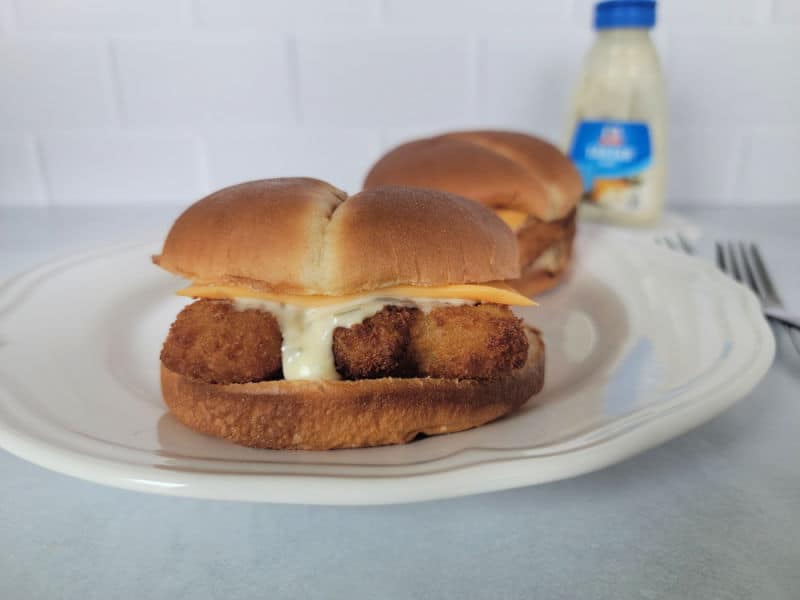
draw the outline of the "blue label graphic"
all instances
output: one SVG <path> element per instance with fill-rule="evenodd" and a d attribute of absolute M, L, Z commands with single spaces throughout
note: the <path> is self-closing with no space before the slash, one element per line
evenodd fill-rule
<path fill-rule="evenodd" d="M 639 174 L 652 163 L 650 132 L 646 123 L 640 122 L 606 120 L 602 121 L 580 121 L 574 135 L 570 152 L 570 157 L 576 165 L 582 177 L 585 191 L 591 190 L 595 179 L 620 179 Z"/>

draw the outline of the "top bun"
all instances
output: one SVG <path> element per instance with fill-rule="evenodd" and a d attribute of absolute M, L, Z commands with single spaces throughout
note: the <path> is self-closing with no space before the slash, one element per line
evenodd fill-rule
<path fill-rule="evenodd" d="M 369 189 L 388 184 L 397 184 L 436 189 L 454 193 L 479 202 L 492 208 L 506 208 L 520 211 L 544 221 L 552 221 L 565 217 L 574 209 L 582 194 L 582 183 L 578 172 L 570 160 L 553 145 L 538 138 L 516 132 L 500 131 L 463 131 L 409 142 L 390 151 L 377 162 L 366 177 L 364 188 Z"/>
<path fill-rule="evenodd" d="M 154 262 L 166 270 L 198 283 L 243 286 L 282 293 L 340 295 L 356 293 L 397 285 L 431 286 L 511 279 L 519 276 L 516 238 L 499 218 L 482 206 L 449 193 L 395 186 L 381 187 L 350 196 L 325 182 L 307 178 L 282 178 L 249 182 L 222 189 L 193 204 L 177 219 L 168 234 L 161 254 L 153 257 Z"/>

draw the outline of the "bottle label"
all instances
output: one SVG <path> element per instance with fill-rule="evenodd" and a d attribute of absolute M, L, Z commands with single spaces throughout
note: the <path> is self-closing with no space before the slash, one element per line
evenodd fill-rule
<path fill-rule="evenodd" d="M 583 120 L 577 124 L 570 151 L 570 157 L 576 165 L 582 177 L 584 188 L 584 200 L 609 209 L 627 212 L 635 212 L 645 208 L 646 173 L 652 162 L 651 136 L 647 124 L 643 122 L 610 120 Z"/>

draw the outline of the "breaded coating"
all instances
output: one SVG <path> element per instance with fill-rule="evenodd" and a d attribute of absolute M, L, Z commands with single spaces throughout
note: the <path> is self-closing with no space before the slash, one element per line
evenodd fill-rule
<path fill-rule="evenodd" d="M 219 384 L 252 382 L 281 377 L 281 332 L 275 317 L 267 312 L 259 310 L 236 310 L 230 301 L 208 300 L 199 300 L 185 307 L 172 325 L 161 353 L 161 360 L 166 367 L 177 373 L 209 383 Z"/>
<path fill-rule="evenodd" d="M 389 377 L 431 377 L 469 379 L 490 379 L 501 376 L 523 366 L 527 358 L 528 344 L 521 320 L 514 316 L 508 307 L 493 304 L 439 307 L 426 314 L 416 309 L 388 306 L 361 323 L 348 328 L 338 328 L 334 331 L 333 350 L 337 370 L 345 379 L 359 379 Z"/>
<path fill-rule="evenodd" d="M 333 353 L 337 371 L 344 379 L 367 379 L 387 377 L 428 377 L 487 380 L 504 375 L 523 366 L 527 358 L 528 344 L 521 320 L 515 317 L 508 307 L 493 304 L 438 307 L 427 314 L 413 307 L 387 306 L 371 317 L 349 328 L 335 328 L 333 335 Z M 173 324 L 162 349 L 161 360 L 171 371 L 209 383 L 221 384 L 253 382 L 281 378 L 281 332 L 275 317 L 268 312 L 257 310 L 237 311 L 228 300 L 199 300 L 185 307 Z"/>
<path fill-rule="evenodd" d="M 408 354 L 411 326 L 420 313 L 418 309 L 394 306 L 386 306 L 376 314 L 349 328 L 338 327 L 333 332 L 333 350 L 336 369 L 344 379 L 367 379 L 393 376 L 399 377 L 412 375 L 413 367 Z"/>
<path fill-rule="evenodd" d="M 437 308 L 415 320 L 412 327 L 410 351 L 418 376 L 465 379 L 490 379 L 504 375 L 524 365 L 527 358 L 528 342 L 523 329 L 523 322 L 515 316 L 508 307 L 495 304 L 481 304 L 474 306 L 452 306 Z"/>

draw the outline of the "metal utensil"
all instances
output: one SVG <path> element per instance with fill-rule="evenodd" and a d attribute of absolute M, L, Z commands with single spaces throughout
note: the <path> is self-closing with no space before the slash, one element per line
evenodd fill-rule
<path fill-rule="evenodd" d="M 716 243 L 716 258 L 718 266 L 726 273 L 752 289 L 758 296 L 765 314 L 771 318 L 796 328 L 800 328 L 800 316 L 791 314 L 785 309 L 757 245 L 750 243 L 728 241 Z"/>
<path fill-rule="evenodd" d="M 757 245 L 740 241 L 720 241 L 715 244 L 717 265 L 724 272 L 752 289 L 760 301 L 764 314 L 771 319 L 782 323 L 787 326 L 787 332 L 796 350 L 800 353 L 800 344 L 798 340 L 800 329 L 800 316 L 791 314 L 786 311 Z"/>
<path fill-rule="evenodd" d="M 750 288 L 757 296 L 761 304 L 763 313 L 770 319 L 783 325 L 795 349 L 800 353 L 800 316 L 790 314 L 785 309 L 757 245 L 753 243 L 722 241 L 715 244 L 717 265 L 722 271 Z M 693 245 L 679 232 L 672 235 L 666 234 L 655 238 L 656 244 L 674 251 L 694 256 L 695 251 Z"/>
<path fill-rule="evenodd" d="M 692 243 L 681 233 L 679 231 L 673 235 L 666 234 L 655 238 L 656 244 L 663 246 L 675 251 L 682 252 L 689 255 L 694 255 L 695 249 Z"/>

